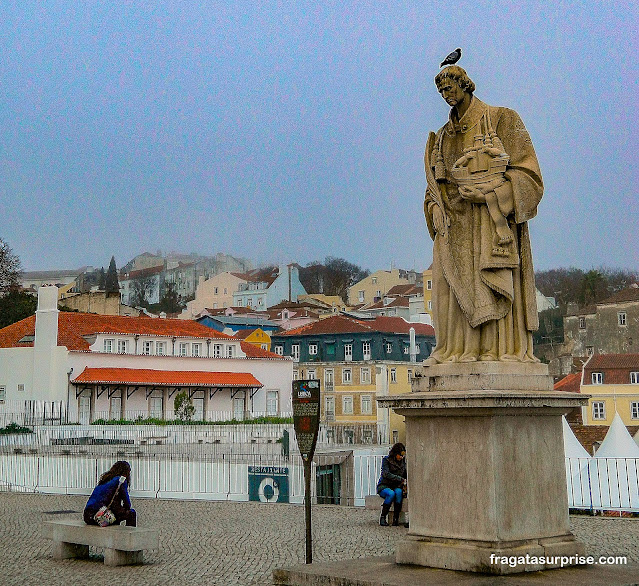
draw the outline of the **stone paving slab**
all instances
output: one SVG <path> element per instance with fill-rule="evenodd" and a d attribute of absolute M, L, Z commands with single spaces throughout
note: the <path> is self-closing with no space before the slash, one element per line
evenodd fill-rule
<path fill-rule="evenodd" d="M 140 526 L 159 529 L 160 549 L 145 552 L 144 566 L 103 567 L 101 550 L 92 550 L 91 560 L 52 560 L 52 543 L 40 535 L 43 520 L 67 517 L 79 519 L 86 500 L 85 496 L 48 495 L 0 492 L 0 586 L 103 586 L 111 582 L 138 586 L 187 585 L 251 586 L 272 584 L 272 570 L 303 564 L 305 557 L 304 506 L 296 505 L 243 502 L 180 501 L 167 499 L 134 499 L 133 504 L 139 515 Z M 401 527 L 378 527 L 378 511 L 328 505 L 313 506 L 314 540 L 313 558 L 316 563 L 335 562 L 357 558 L 388 556 L 394 552 L 396 542 L 404 538 L 407 530 Z M 629 562 L 639 563 L 639 519 L 615 519 L 595 517 L 571 517 L 572 530 L 585 543 L 588 555 L 627 555 Z"/>
<path fill-rule="evenodd" d="M 301 565 L 286 569 L 275 570 L 273 574 L 273 585 L 278 586 L 398 586 L 425 585 L 456 586 L 632 586 L 639 582 L 639 564 L 612 566 L 590 566 L 560 569 L 505 576 L 488 576 L 465 572 L 409 566 L 398 566 L 394 561 L 394 556 L 377 557 L 337 562 L 314 563 L 309 566 Z"/>

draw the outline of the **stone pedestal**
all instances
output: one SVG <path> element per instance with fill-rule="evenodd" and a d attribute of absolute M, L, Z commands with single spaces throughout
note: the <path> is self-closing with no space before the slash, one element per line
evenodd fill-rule
<path fill-rule="evenodd" d="M 583 546 L 570 534 L 569 525 L 561 415 L 588 402 L 583 395 L 552 391 L 552 381 L 544 364 L 471 363 L 424 367 L 423 376 L 414 380 L 412 393 L 379 399 L 380 407 L 390 407 L 406 418 L 407 455 L 411 509 L 409 535 L 396 549 L 396 563 L 499 574 L 532 571 L 577 564 L 577 556 L 570 563 L 549 557 L 583 555 Z M 495 557 L 521 557 L 517 565 L 496 563 Z"/>

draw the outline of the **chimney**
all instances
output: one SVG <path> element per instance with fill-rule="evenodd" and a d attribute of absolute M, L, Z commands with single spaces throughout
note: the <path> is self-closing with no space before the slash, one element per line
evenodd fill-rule
<path fill-rule="evenodd" d="M 36 350 L 41 349 L 49 349 L 57 346 L 58 336 L 58 317 L 59 311 L 57 307 L 58 303 L 58 288 L 55 286 L 43 286 L 38 289 L 38 305 L 36 313 L 35 336 L 34 346 Z"/>
<path fill-rule="evenodd" d="M 411 363 L 416 363 L 416 343 L 415 330 L 412 326 L 409 330 L 410 346 L 409 350 L 410 360 Z"/>

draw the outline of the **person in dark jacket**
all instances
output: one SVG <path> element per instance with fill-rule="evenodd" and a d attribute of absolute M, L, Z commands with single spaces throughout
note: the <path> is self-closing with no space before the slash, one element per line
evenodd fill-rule
<path fill-rule="evenodd" d="M 129 463 L 125 461 L 118 461 L 106 472 L 102 474 L 85 507 L 83 516 L 86 524 L 97 525 L 94 516 L 102 506 L 108 506 L 116 518 L 115 525 L 125 521 L 127 526 L 136 526 L 137 518 L 136 511 L 132 508 L 128 490 L 130 486 L 130 479 L 131 469 Z M 109 505 L 113 498 L 113 502 Z"/>
<path fill-rule="evenodd" d="M 392 446 L 387 457 L 383 457 L 381 474 L 377 486 L 377 494 L 384 499 L 381 510 L 380 523 L 381 526 L 388 526 L 387 516 L 393 503 L 395 503 L 394 507 L 393 526 L 399 526 L 399 518 L 402 507 L 403 496 L 407 486 L 407 477 L 405 457 L 406 451 L 404 444 L 397 443 Z"/>

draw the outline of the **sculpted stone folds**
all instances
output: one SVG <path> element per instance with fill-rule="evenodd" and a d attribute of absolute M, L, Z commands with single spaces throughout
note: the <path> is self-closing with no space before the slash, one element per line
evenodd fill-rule
<path fill-rule="evenodd" d="M 541 174 L 529 134 L 517 113 L 506 108 L 489 106 L 473 96 L 474 85 L 462 68 L 453 65 L 442 70 L 436 78 L 437 89 L 452 108 L 448 122 L 436 133 L 430 133 L 425 154 L 425 167 L 428 184 L 424 208 L 429 231 L 434 241 L 433 268 L 433 310 L 438 344 L 426 364 L 453 362 L 492 361 L 533 362 L 532 333 L 538 326 L 532 258 L 527 221 L 535 216 L 543 191 Z"/>

